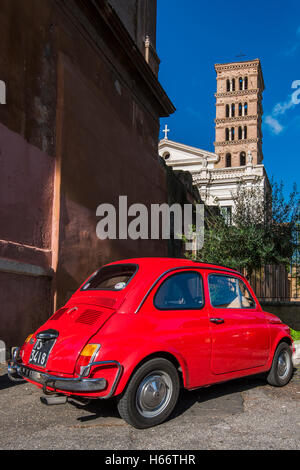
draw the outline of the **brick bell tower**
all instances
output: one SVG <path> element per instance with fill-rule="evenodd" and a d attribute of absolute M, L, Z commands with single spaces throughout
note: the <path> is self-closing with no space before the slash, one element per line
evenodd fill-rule
<path fill-rule="evenodd" d="M 261 164 L 263 160 L 262 143 L 262 117 L 263 113 L 262 102 L 262 94 L 265 88 L 264 83 L 260 60 L 255 58 L 255 60 L 222 64 L 216 64 L 215 68 L 217 75 L 216 114 L 215 126 L 216 130 L 215 152 L 220 158 L 219 162 L 215 165 L 216 168 L 237 167 L 245 166 L 249 162 L 254 165 Z"/>

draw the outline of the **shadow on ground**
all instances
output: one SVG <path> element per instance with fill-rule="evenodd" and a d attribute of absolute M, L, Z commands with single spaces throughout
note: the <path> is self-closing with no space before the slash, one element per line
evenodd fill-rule
<path fill-rule="evenodd" d="M 196 403 L 201 414 L 217 414 L 221 415 L 228 414 L 235 414 L 243 411 L 243 399 L 240 393 L 257 387 L 266 385 L 265 377 L 257 376 L 256 377 L 237 379 L 230 382 L 214 385 L 210 387 L 198 389 L 193 391 L 182 390 L 180 394 L 178 402 L 174 411 L 168 420 L 172 420 L 189 412 Z M 77 418 L 81 423 L 91 423 L 100 418 L 120 418 L 117 408 L 117 399 L 106 400 L 92 400 L 89 404 L 84 406 L 71 400 L 69 403 L 81 410 L 83 409 L 91 414 Z"/>
<path fill-rule="evenodd" d="M 6 389 L 20 385 L 25 383 L 25 381 L 16 382 L 12 382 L 9 378 L 7 374 L 5 374 L 0 376 L 0 391 Z"/>

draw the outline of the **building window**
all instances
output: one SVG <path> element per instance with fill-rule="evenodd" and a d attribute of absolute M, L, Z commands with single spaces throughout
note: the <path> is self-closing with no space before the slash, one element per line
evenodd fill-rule
<path fill-rule="evenodd" d="M 164 160 L 168 160 L 170 157 L 170 153 L 168 152 L 164 153 L 163 156 Z"/>
<path fill-rule="evenodd" d="M 232 104 L 231 107 L 231 117 L 235 117 L 235 104 Z"/>
<path fill-rule="evenodd" d="M 244 139 L 247 139 L 247 126 L 244 126 Z"/>
<path fill-rule="evenodd" d="M 231 162 L 231 154 L 229 153 L 227 154 L 226 155 L 226 166 L 227 168 L 231 167 L 232 163 Z"/>
<path fill-rule="evenodd" d="M 229 140 L 234 141 L 235 139 L 235 130 L 233 126 L 231 129 L 231 139 Z"/>
<path fill-rule="evenodd" d="M 242 140 L 242 136 L 243 138 L 242 133 L 242 128 L 243 127 L 239 126 L 238 131 L 238 139 L 241 140 Z"/>
<path fill-rule="evenodd" d="M 227 92 L 230 92 L 231 90 L 230 80 L 228 78 L 226 84 L 227 82 Z"/>
<path fill-rule="evenodd" d="M 247 116 L 248 114 L 248 105 L 246 102 L 244 105 L 244 115 Z"/>
<path fill-rule="evenodd" d="M 239 103 L 239 115 L 241 118 L 243 110 L 242 103 Z"/>
<path fill-rule="evenodd" d="M 246 154 L 244 151 L 240 153 L 240 166 L 245 166 L 246 164 Z"/>
<path fill-rule="evenodd" d="M 247 90 L 248 88 L 248 77 L 245 77 L 244 80 L 244 89 Z"/>
<path fill-rule="evenodd" d="M 243 90 L 243 79 L 241 76 L 239 79 L 239 90 Z"/>
<path fill-rule="evenodd" d="M 228 118 L 230 115 L 230 107 L 227 103 L 226 108 L 226 117 Z"/>
<path fill-rule="evenodd" d="M 235 91 L 235 79 L 232 79 L 232 90 L 230 91 Z"/>
<path fill-rule="evenodd" d="M 229 141 L 229 130 L 227 127 L 225 130 L 225 140 L 228 141 Z"/>

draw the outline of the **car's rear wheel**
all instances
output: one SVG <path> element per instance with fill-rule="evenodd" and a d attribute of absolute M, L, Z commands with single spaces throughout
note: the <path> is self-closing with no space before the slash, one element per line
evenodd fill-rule
<path fill-rule="evenodd" d="M 163 358 L 154 358 L 144 364 L 135 372 L 130 381 L 124 394 L 120 399 L 118 403 L 118 409 L 121 416 L 126 422 L 139 429 L 143 429 L 157 425 L 165 421 L 174 409 L 178 399 L 180 387 L 178 372 L 175 366 L 169 361 Z"/>
<path fill-rule="evenodd" d="M 289 344 L 282 342 L 278 346 L 275 352 L 271 368 L 267 376 L 268 383 L 274 386 L 280 387 L 286 385 L 290 380 L 293 372 L 292 353 Z"/>

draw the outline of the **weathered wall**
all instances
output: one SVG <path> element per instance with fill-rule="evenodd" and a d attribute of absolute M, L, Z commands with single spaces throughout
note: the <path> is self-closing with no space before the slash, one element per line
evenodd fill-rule
<path fill-rule="evenodd" d="M 166 242 L 136 241 L 99 241 L 96 236 L 96 207 L 103 202 L 117 204 L 119 195 L 128 195 L 128 203 L 161 203 L 167 201 L 167 183 L 165 171 L 159 164 L 157 150 L 160 116 L 166 116 L 175 110 L 144 59 L 144 45 L 145 33 L 151 35 L 151 42 L 155 45 L 156 1 L 111 2 L 124 22 L 125 29 L 106 1 L 70 0 L 0 0 L 0 79 L 5 82 L 7 91 L 6 104 L 0 106 L 0 279 L 0 337 L 10 346 L 18 344 L 53 312 L 53 304 L 62 305 L 84 279 L 100 265 L 109 261 L 140 255 L 167 255 Z"/>
<path fill-rule="evenodd" d="M 61 125 L 63 129 L 61 147 L 62 158 L 61 177 L 61 216 L 58 275 L 58 304 L 62 305 L 85 278 L 101 265 L 113 260 L 139 255 L 167 254 L 166 242 L 146 240 L 117 240 L 99 241 L 96 236 L 96 225 L 99 220 L 96 216 L 96 209 L 99 204 L 109 203 L 118 208 L 119 195 L 127 195 L 129 205 L 137 202 L 145 204 L 166 202 L 167 198 L 165 172 L 158 163 L 155 148 L 157 132 L 157 124 L 151 115 L 145 111 L 137 101 L 133 100 L 130 92 L 122 81 L 112 74 L 110 70 L 92 50 L 86 50 L 85 55 L 87 68 L 77 60 L 71 60 L 70 49 L 68 59 L 65 55 L 61 62 L 64 86 L 62 99 L 63 105 Z M 95 76 L 99 77 L 97 86 L 90 78 Z"/>
<path fill-rule="evenodd" d="M 9 346 L 18 344 L 23 341 L 25 336 L 47 318 L 53 309 L 51 276 L 43 275 L 50 271 L 51 257 L 52 207 L 55 142 L 56 88 L 55 78 L 56 74 L 53 32 L 50 27 L 52 10 L 49 2 L 2 0 L 0 6 L 0 79 L 6 83 L 6 105 L 0 105 L 0 296 L 0 336 Z M 42 277 L 35 273 L 43 273 Z"/>
<path fill-rule="evenodd" d="M 110 5 L 114 8 L 127 29 L 131 36 L 137 44 L 141 51 L 144 53 L 144 42 L 147 35 L 149 36 L 154 47 L 156 46 L 156 24 L 157 4 L 157 0 L 128 0 L 124 1 L 116 0 L 109 0 Z"/>

